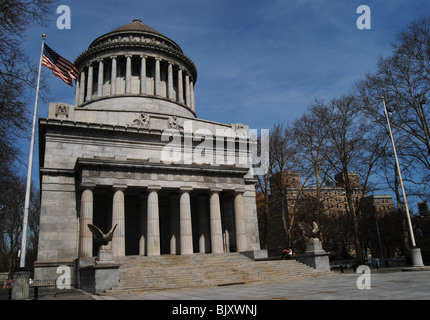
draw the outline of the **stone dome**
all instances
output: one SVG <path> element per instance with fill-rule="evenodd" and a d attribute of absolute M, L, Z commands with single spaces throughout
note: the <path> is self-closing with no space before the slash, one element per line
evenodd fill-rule
<path fill-rule="evenodd" d="M 179 45 L 158 31 L 146 25 L 140 19 L 135 19 L 130 23 L 115 29 L 97 38 L 89 45 L 88 49 L 79 55 L 74 62 L 75 66 L 81 71 L 81 75 L 77 82 L 75 101 L 76 106 L 109 109 L 110 104 L 118 105 L 120 103 L 117 99 L 122 98 L 121 103 L 143 112 L 150 112 L 191 117 L 195 117 L 194 87 L 197 77 L 197 70 L 192 60 L 185 55 Z"/>
<path fill-rule="evenodd" d="M 172 46 L 178 51 L 182 52 L 181 48 L 172 40 L 162 34 L 156 30 L 142 23 L 141 19 L 135 19 L 130 23 L 118 28 L 99 37 L 92 42 L 89 47 L 91 48 L 105 42 L 110 39 L 113 40 L 119 35 L 127 35 L 125 36 L 133 35 L 138 37 L 142 35 L 145 36 L 157 38 L 157 40 L 163 43 L 168 46 Z"/>

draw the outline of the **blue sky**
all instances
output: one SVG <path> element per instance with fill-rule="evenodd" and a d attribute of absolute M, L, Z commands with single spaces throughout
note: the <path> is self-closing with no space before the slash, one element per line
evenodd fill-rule
<path fill-rule="evenodd" d="M 196 111 L 199 118 L 228 123 L 244 123 L 255 129 L 272 128 L 273 124 L 291 122 L 300 116 L 315 98 L 330 99 L 348 93 L 355 81 L 362 79 L 367 72 L 374 72 L 378 56 L 389 56 L 393 50 L 390 45 L 395 39 L 395 35 L 413 20 L 430 13 L 429 0 L 391 0 L 387 1 L 367 0 L 215 0 L 208 1 L 200 0 L 59 0 L 58 5 L 64 4 L 71 8 L 71 30 L 58 30 L 56 24 L 59 15 L 54 10 L 46 27 L 34 27 L 26 33 L 25 50 L 35 61 L 39 60 L 41 33 L 47 33 L 46 43 L 64 57 L 72 61 L 97 37 L 130 22 L 136 18 L 174 40 L 195 63 L 198 71 L 198 78 L 195 87 Z M 73 103 L 74 90 L 51 74 L 49 78 L 51 101 Z M 371 10 L 371 30 L 359 30 L 355 25 L 359 16 L 356 12 L 358 5 L 368 5 Z M 42 102 L 39 106 L 38 116 L 47 117 L 48 104 Z M 38 163 L 34 163 L 33 178 L 38 181 Z M 27 143 L 23 142 L 24 154 L 28 156 Z M 45 67 L 43 73 L 51 73 Z M 30 103 L 29 112 L 34 107 Z"/>

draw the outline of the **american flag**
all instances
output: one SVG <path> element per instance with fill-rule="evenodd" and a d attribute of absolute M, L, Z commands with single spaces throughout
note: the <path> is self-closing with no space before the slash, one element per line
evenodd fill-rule
<path fill-rule="evenodd" d="M 62 57 L 48 46 L 45 43 L 44 48 L 42 64 L 52 70 L 55 75 L 60 78 L 66 83 L 71 86 L 73 86 L 73 80 L 79 76 L 79 70 L 70 62 Z"/>

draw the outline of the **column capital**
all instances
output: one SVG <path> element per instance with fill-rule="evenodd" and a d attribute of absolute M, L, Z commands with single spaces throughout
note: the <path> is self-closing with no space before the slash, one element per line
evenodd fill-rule
<path fill-rule="evenodd" d="M 245 193 L 246 189 L 245 191 L 245 188 L 237 188 L 233 191 L 237 194 L 241 194 Z"/>
<path fill-rule="evenodd" d="M 138 57 L 142 58 L 146 58 L 144 59 L 148 58 L 148 55 L 141 55 Z"/>
<path fill-rule="evenodd" d="M 118 184 L 114 184 L 113 186 L 112 184 L 112 189 L 115 191 L 122 190 L 120 191 L 125 191 L 123 190 L 127 189 L 127 185 Z"/>
<path fill-rule="evenodd" d="M 92 190 L 94 190 L 96 188 L 96 184 L 94 183 L 82 183 L 79 187 L 80 190 L 83 191 L 87 189 Z"/>
<path fill-rule="evenodd" d="M 181 193 L 186 192 L 191 192 L 193 189 L 193 187 L 189 186 L 181 186 L 179 189 Z"/>
<path fill-rule="evenodd" d="M 147 187 L 148 191 L 152 192 L 153 191 L 158 191 L 162 189 L 163 188 L 159 185 L 150 185 Z"/>
<path fill-rule="evenodd" d="M 134 56 L 131 54 L 130 54 L 123 55 L 127 58 L 131 58 Z"/>
<path fill-rule="evenodd" d="M 215 188 L 210 188 L 210 192 L 211 194 L 215 193 L 219 193 L 222 192 L 223 189 L 222 188 L 214 187 Z"/>
<path fill-rule="evenodd" d="M 112 55 L 108 57 L 111 59 L 115 59 L 119 57 L 116 55 Z"/>

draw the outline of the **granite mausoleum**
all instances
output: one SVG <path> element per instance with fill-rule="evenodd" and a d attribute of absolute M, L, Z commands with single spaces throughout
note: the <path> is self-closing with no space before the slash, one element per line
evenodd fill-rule
<path fill-rule="evenodd" d="M 99 37 L 73 62 L 81 73 L 75 84 L 75 104 L 50 103 L 48 117 L 39 119 L 39 137 L 41 192 L 41 211 L 38 256 L 35 265 L 35 279 L 57 279 L 57 266 L 66 265 L 76 269 L 77 260 L 95 258 L 98 249 L 87 225 L 93 224 L 106 232 L 117 223 L 111 244 L 114 259 L 130 255 L 152 256 L 205 254 L 229 252 L 243 252 L 249 256 L 265 256 L 265 251 L 260 251 L 254 183 L 248 151 L 254 141 L 249 138 L 249 127 L 242 124 L 224 124 L 197 118 L 194 90 L 197 78 L 197 69 L 192 61 L 175 42 L 137 20 Z"/>

